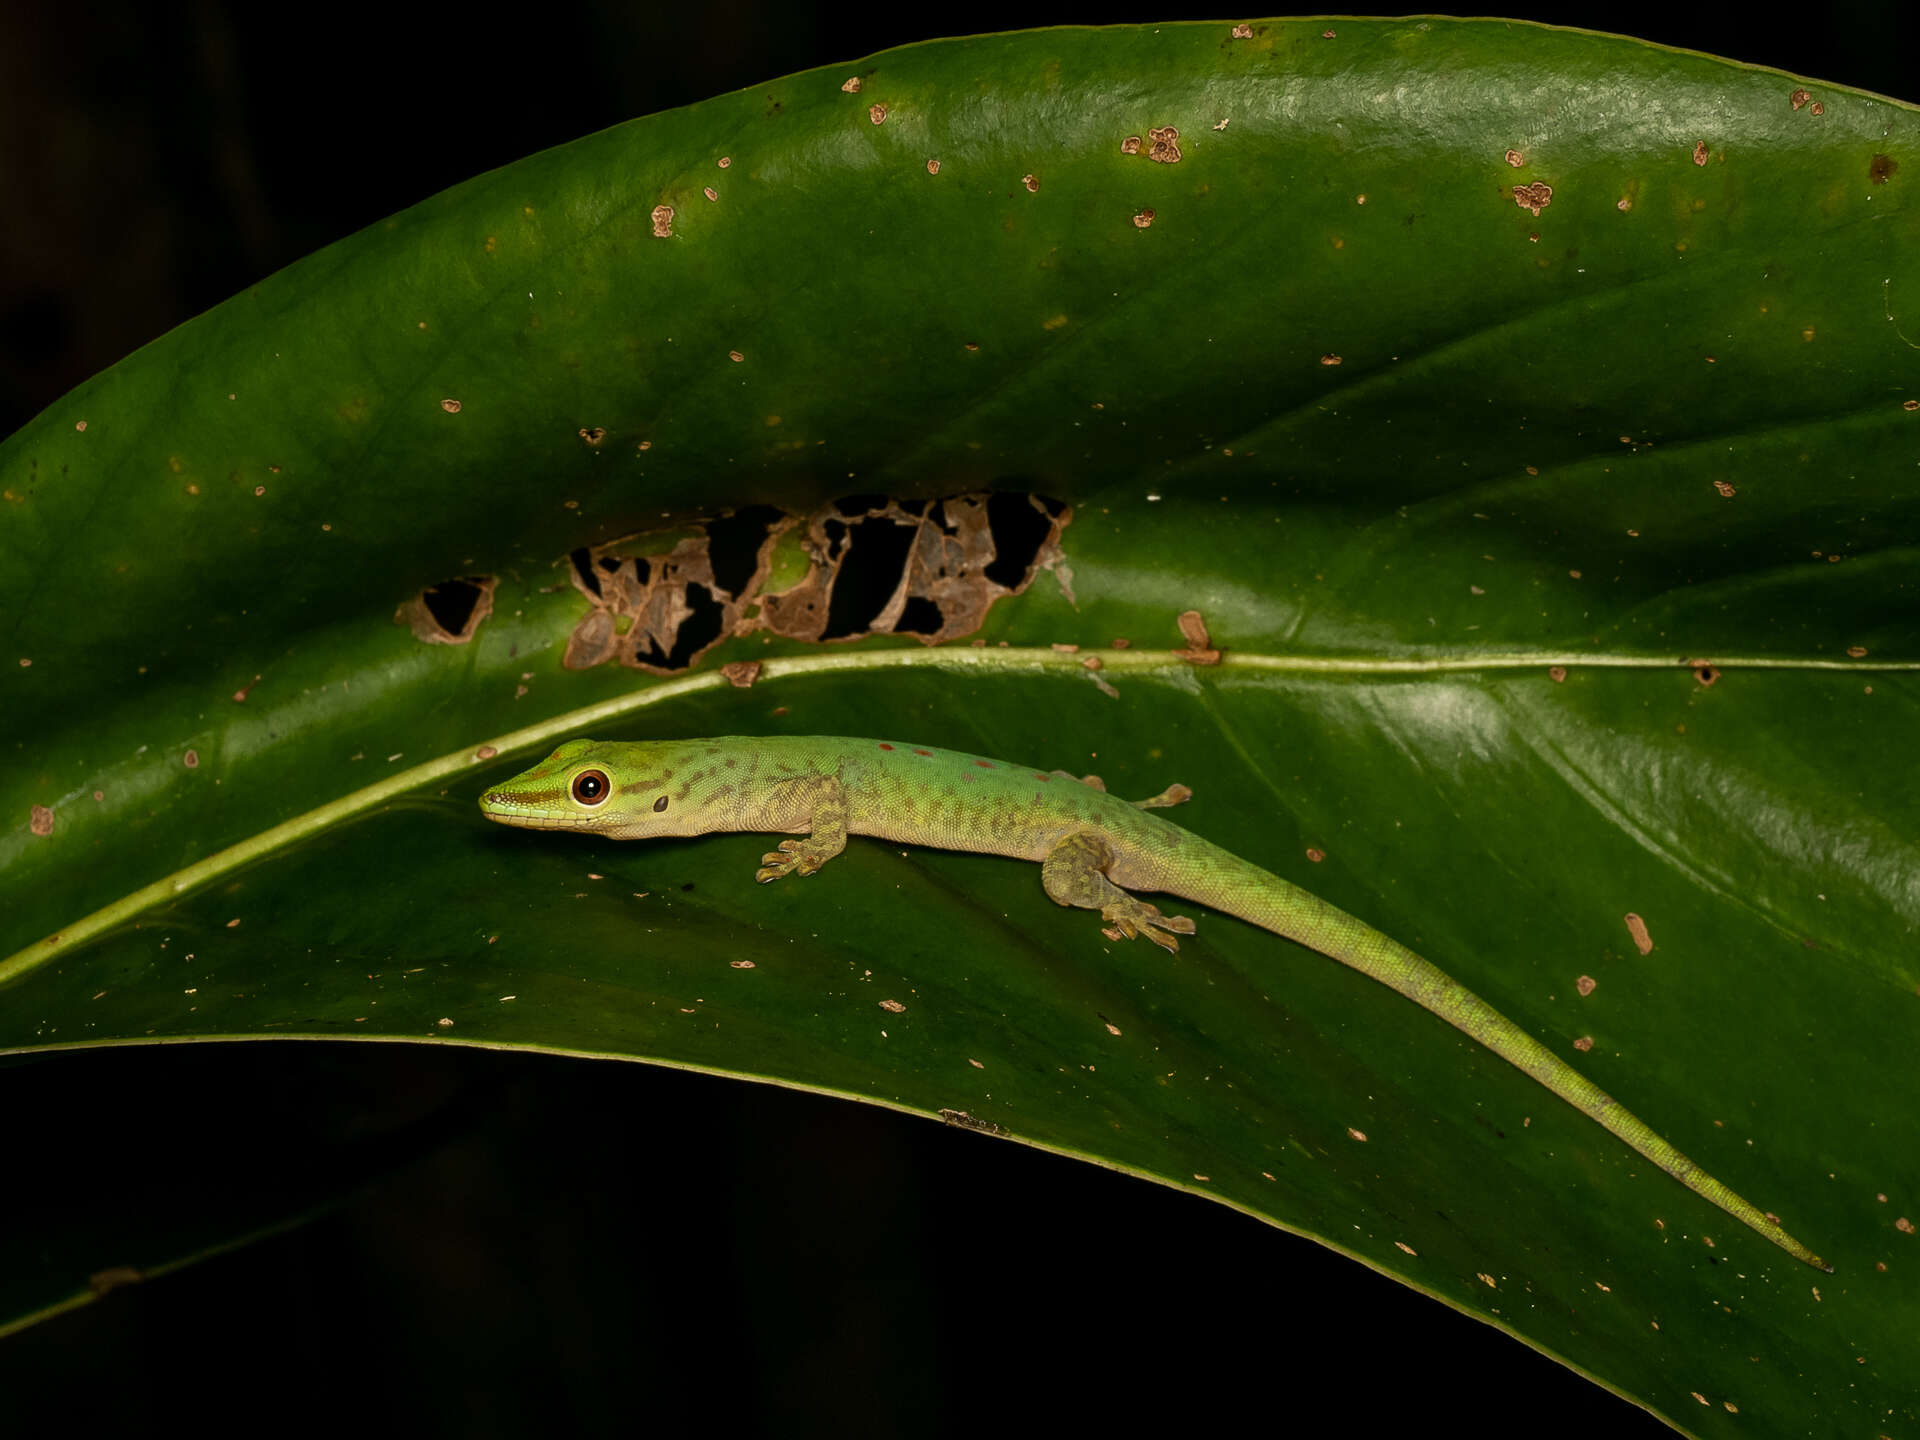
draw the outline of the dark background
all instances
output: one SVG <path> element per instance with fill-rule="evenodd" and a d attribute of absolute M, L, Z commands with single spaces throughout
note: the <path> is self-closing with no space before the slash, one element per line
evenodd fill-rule
<path fill-rule="evenodd" d="M 1486 1435 L 1668 1435 L 1663 1425 L 1512 1341 L 1306 1242 L 1188 1196 L 1018 1147 L 818 1097 L 626 1064 L 391 1046 L 233 1046 L 63 1056 L 4 1072 L 0 1221 L 16 1247 L 86 1203 L 111 1235 L 116 1207 L 221 1208 L 372 1175 L 319 1221 L 138 1286 L 0 1343 L 0 1429 L 32 1414 L 115 1428 L 246 1423 L 281 1431 L 360 1424 L 461 1436 L 712 1430 L 789 1434 L 976 1434 L 994 1428 L 1406 1430 L 1471 1426 Z M 917 39 L 1028 26 L 1196 18 L 1213 11 L 1116 3 L 875 9 L 733 0 L 690 6 L 559 0 L 513 8 L 0 0 L 0 435 L 136 347 L 295 259 L 468 176 L 632 117 Z M 1506 15 L 1638 35 L 1914 100 L 1920 6 L 1845 0 L 1781 20 L 1750 5 L 1566 3 L 1505 6 Z"/>

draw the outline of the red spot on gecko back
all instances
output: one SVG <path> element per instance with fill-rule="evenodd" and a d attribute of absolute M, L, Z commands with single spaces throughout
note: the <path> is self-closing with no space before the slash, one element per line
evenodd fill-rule
<path fill-rule="evenodd" d="M 930 750 L 917 748 L 913 752 L 913 753 L 920 756 L 930 756 L 932 752 Z"/>
<path fill-rule="evenodd" d="M 888 743 L 881 742 L 878 747 L 884 751 L 891 751 L 895 749 L 895 747 Z"/>
<path fill-rule="evenodd" d="M 975 764 L 981 768 L 995 768 L 991 762 L 984 760 L 976 760 Z"/>
<path fill-rule="evenodd" d="M 1034 778 L 1039 781 L 1046 782 L 1050 781 L 1051 776 L 1038 772 L 1034 772 Z"/>

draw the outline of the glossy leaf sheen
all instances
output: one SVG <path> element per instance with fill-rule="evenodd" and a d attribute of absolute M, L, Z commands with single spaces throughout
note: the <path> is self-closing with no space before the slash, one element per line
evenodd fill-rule
<path fill-rule="evenodd" d="M 1219 670 L 1111 668 L 1113 700 L 1070 658 L 823 670 L 674 695 L 597 734 L 873 733 L 1101 774 L 1123 794 L 1192 785 L 1177 819 L 1366 917 L 1474 987 L 1837 1265 L 1832 1277 L 1797 1267 L 1433 1017 L 1333 963 L 1217 915 L 1172 959 L 1049 904 L 1030 865 L 858 843 L 812 880 L 755 887 L 756 837 L 630 847 L 491 828 L 473 798 L 527 758 L 513 753 L 267 858 L 0 989 L 0 1047 L 225 1035 L 382 1035 L 623 1055 L 775 1079 L 932 1114 L 943 1107 L 1254 1210 L 1502 1326 L 1701 1435 L 1911 1426 L 1915 1167 L 1916 785 L 1920 341 L 1914 113 L 1892 101 L 1615 39 L 1488 22 L 1338 20 L 1049 31 L 918 46 L 634 122 L 475 179 L 284 271 L 85 385 L 0 448 L 0 612 L 5 952 L 19 949 L 171 871 L 394 773 L 633 690 L 633 671 L 563 672 L 569 548 L 755 500 L 801 509 L 841 493 L 1030 489 L 1070 501 L 1071 600 L 1053 576 L 989 614 L 988 641 L 1175 648 L 1174 613 L 1198 607 L 1231 657 Z M 496 574 L 495 612 L 470 646 L 423 646 L 390 617 L 426 584 Z M 1122 146 L 1175 126 L 1177 164 Z M 743 638 L 705 663 L 798 652 Z"/>

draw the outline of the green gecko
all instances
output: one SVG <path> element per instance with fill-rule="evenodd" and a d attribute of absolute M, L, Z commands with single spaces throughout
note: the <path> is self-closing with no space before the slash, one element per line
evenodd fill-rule
<path fill-rule="evenodd" d="M 508 825 L 637 839 L 729 832 L 790 833 L 755 873 L 759 882 L 812 873 L 844 850 L 849 835 L 1038 861 L 1044 890 L 1057 904 L 1098 910 L 1112 939 L 1144 936 L 1171 952 L 1196 927 L 1191 919 L 1162 912 L 1130 891 L 1162 892 L 1222 911 L 1324 954 L 1396 990 L 1514 1065 L 1693 1191 L 1808 1265 L 1832 1270 L 1766 1215 L 1710 1176 L 1541 1043 L 1430 963 L 1350 914 L 1149 812 L 1191 798 L 1179 784 L 1146 801 L 1128 802 L 1106 793 L 1100 781 L 927 747 L 843 737 L 728 737 L 633 743 L 570 740 L 533 768 L 481 796 L 487 817 Z"/>

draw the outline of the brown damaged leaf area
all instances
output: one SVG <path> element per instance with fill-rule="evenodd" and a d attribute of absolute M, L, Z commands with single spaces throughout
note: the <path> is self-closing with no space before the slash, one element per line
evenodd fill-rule
<path fill-rule="evenodd" d="M 656 674 L 679 674 L 724 640 L 761 631 L 809 643 L 852 641 L 874 634 L 909 634 L 932 646 L 977 631 L 995 600 L 1023 592 L 1042 570 L 1053 570 L 1064 591 L 1071 584 L 1059 540 L 1073 513 L 1063 502 L 1029 494 L 995 491 L 922 501 L 868 495 L 842 498 L 803 517 L 769 506 L 746 507 L 669 532 L 652 532 L 574 551 L 569 558 L 573 583 L 591 606 L 569 637 L 563 664 L 573 670 L 613 662 Z"/>

